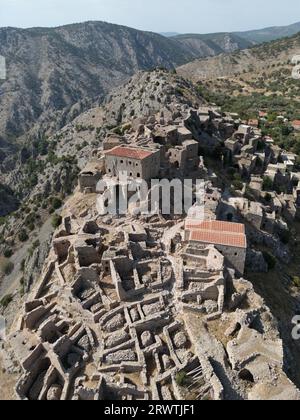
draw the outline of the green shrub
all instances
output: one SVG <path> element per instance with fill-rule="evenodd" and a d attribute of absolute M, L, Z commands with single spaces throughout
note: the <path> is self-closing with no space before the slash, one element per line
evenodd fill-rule
<path fill-rule="evenodd" d="M 29 238 L 27 233 L 25 229 L 22 229 L 19 234 L 18 237 L 21 242 L 26 242 Z"/>
<path fill-rule="evenodd" d="M 29 223 L 28 226 L 28 228 L 31 232 L 34 231 L 35 227 L 33 223 Z"/>
<path fill-rule="evenodd" d="M 291 232 L 289 230 L 285 230 L 281 232 L 279 236 L 282 243 L 286 245 L 290 242 L 291 236 Z"/>
<path fill-rule="evenodd" d="M 13 300 L 13 296 L 10 294 L 5 296 L 1 299 L 0 303 L 0 307 L 1 306 L 5 309 L 12 301 Z"/>
<path fill-rule="evenodd" d="M 10 258 L 13 254 L 13 253 L 12 249 L 8 248 L 4 250 L 4 254 L 3 252 L 5 258 Z"/>
<path fill-rule="evenodd" d="M 40 246 L 40 242 L 41 241 L 38 240 L 34 241 L 34 242 L 32 246 L 33 249 L 35 249 L 39 247 Z"/>
<path fill-rule="evenodd" d="M 62 202 L 59 198 L 55 197 L 52 200 L 52 206 L 55 210 L 59 209 L 62 205 Z"/>
<path fill-rule="evenodd" d="M 244 182 L 240 181 L 237 180 L 232 183 L 232 184 L 234 187 L 234 189 L 239 191 L 243 189 L 243 183 Z"/>
<path fill-rule="evenodd" d="M 178 386 L 183 387 L 187 386 L 189 383 L 189 381 L 186 372 L 182 371 L 178 373 L 177 372 L 176 378 L 176 382 Z"/>
<path fill-rule="evenodd" d="M 273 270 L 275 268 L 277 261 L 275 257 L 270 253 L 268 252 L 264 252 L 263 254 L 264 258 L 268 265 L 269 270 Z"/>
<path fill-rule="evenodd" d="M 23 273 L 25 271 L 25 267 L 26 259 L 23 259 L 21 262 L 20 267 L 20 269 Z"/>
<path fill-rule="evenodd" d="M 62 221 L 62 217 L 60 215 L 56 214 L 52 217 L 52 225 L 55 229 L 59 227 Z"/>
<path fill-rule="evenodd" d="M 232 167 L 229 167 L 226 172 L 227 172 L 227 175 L 231 178 L 233 179 L 236 172 L 236 169 Z"/>
<path fill-rule="evenodd" d="M 272 190 L 273 188 L 273 182 L 271 178 L 267 176 L 266 175 L 263 179 L 263 190 L 265 191 Z"/>
<path fill-rule="evenodd" d="M 270 193 L 266 193 L 265 197 L 264 197 L 266 202 L 270 203 L 272 199 L 272 197 Z"/>
<path fill-rule="evenodd" d="M 14 264 L 12 262 L 5 258 L 6 259 L 1 259 L 0 264 L 0 271 L 2 274 L 3 275 L 7 276 L 11 274 L 14 268 Z"/>
<path fill-rule="evenodd" d="M 298 276 L 294 276 L 292 281 L 293 281 L 294 286 L 298 288 L 300 288 L 300 277 Z"/>

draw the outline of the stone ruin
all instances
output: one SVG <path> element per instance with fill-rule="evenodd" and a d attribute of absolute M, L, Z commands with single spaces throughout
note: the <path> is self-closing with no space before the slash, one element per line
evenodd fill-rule
<path fill-rule="evenodd" d="M 96 183 L 105 171 L 105 163 L 90 166 L 80 174 L 78 191 L 70 204 L 65 204 L 62 225 L 55 232 L 50 253 L 39 282 L 34 286 L 7 342 L 16 364 L 21 366 L 22 374 L 16 386 L 16 396 L 22 400 L 192 400 L 258 399 L 261 387 L 268 390 L 268 399 L 290 395 L 300 400 L 300 393 L 284 373 L 286 367 L 282 343 L 276 330 L 271 326 L 274 321 L 269 310 L 247 281 L 237 276 L 235 270 L 227 266 L 226 259 L 213 244 L 194 244 L 185 237 L 184 218 L 164 218 L 160 213 L 149 216 L 98 216 L 95 206 L 82 208 L 82 198 L 95 192 Z M 174 127 L 151 123 L 139 129 L 144 137 L 148 133 L 154 144 L 171 145 L 169 153 L 162 158 L 162 170 L 168 174 L 199 171 L 209 177 L 207 170 L 199 157 L 193 140 L 196 124 L 210 125 L 221 116 L 212 110 L 190 111 L 185 121 Z M 215 221 L 221 202 L 220 190 L 208 182 L 206 196 L 208 207 L 205 217 Z M 248 142 L 252 134 L 243 128 L 234 138 L 239 143 Z M 127 143 L 128 139 L 111 139 L 105 144 L 105 149 Z M 76 206 L 76 198 L 81 203 L 80 212 Z M 231 127 L 225 126 L 231 136 Z"/>

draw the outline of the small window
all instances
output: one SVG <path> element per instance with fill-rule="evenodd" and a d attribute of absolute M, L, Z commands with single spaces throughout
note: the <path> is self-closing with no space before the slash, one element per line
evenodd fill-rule
<path fill-rule="evenodd" d="M 108 172 L 111 173 L 111 169 L 109 169 Z"/>
<path fill-rule="evenodd" d="M 122 160 L 119 162 L 122 164 L 125 162 Z"/>
<path fill-rule="evenodd" d="M 133 175 L 131 171 L 129 175 L 131 178 Z"/>
<path fill-rule="evenodd" d="M 137 177 L 140 178 L 141 177 L 140 173 L 137 173 Z"/>
<path fill-rule="evenodd" d="M 133 162 L 129 161 L 129 165 L 132 165 L 132 163 Z"/>

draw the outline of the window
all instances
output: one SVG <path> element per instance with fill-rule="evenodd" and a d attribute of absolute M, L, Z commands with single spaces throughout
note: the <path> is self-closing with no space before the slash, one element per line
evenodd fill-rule
<path fill-rule="evenodd" d="M 129 175 L 131 178 L 133 175 L 131 171 Z"/>
<path fill-rule="evenodd" d="M 137 173 L 137 177 L 140 178 L 141 177 L 140 173 Z"/>
<path fill-rule="evenodd" d="M 132 162 L 131 161 L 127 162 L 130 164 L 128 165 L 132 165 Z"/>
<path fill-rule="evenodd" d="M 119 162 L 122 164 L 125 162 L 122 160 Z"/>

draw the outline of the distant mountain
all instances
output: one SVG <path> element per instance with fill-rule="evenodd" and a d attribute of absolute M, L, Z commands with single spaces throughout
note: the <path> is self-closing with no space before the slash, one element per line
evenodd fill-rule
<path fill-rule="evenodd" d="M 242 76 L 250 74 L 256 76 L 264 73 L 266 79 L 266 72 L 270 71 L 279 73 L 282 72 L 281 77 L 286 76 L 291 79 L 292 66 L 290 63 L 293 56 L 299 54 L 300 48 L 300 33 L 290 37 L 277 40 L 266 43 L 241 51 L 237 51 L 227 54 L 221 54 L 217 56 L 198 59 L 179 67 L 177 71 L 181 76 L 196 82 L 221 78 L 238 78 Z"/>
<path fill-rule="evenodd" d="M 159 34 L 163 36 L 170 38 L 168 37 L 173 37 L 179 35 L 179 33 L 175 32 L 163 32 Z"/>
<path fill-rule="evenodd" d="M 236 32 L 235 34 L 242 38 L 243 38 L 251 42 L 260 43 L 266 42 L 286 37 L 292 36 L 300 32 L 300 22 L 291 25 L 285 26 L 270 27 L 258 30 L 247 31 L 243 32 Z"/>
<path fill-rule="evenodd" d="M 188 50 L 196 58 L 211 56 L 215 56 L 222 53 L 230 53 L 237 50 L 249 48 L 249 47 L 254 45 L 254 42 L 242 38 L 237 35 L 229 33 L 217 33 L 213 34 L 189 34 L 179 35 L 172 38 L 172 39 L 177 41 Z"/>
<path fill-rule="evenodd" d="M 13 183 L 8 181 L 9 174 L 21 163 L 26 162 L 29 156 L 36 156 L 32 146 L 37 150 L 46 138 L 73 120 L 81 113 L 95 104 L 99 104 L 107 93 L 127 80 L 139 70 L 149 70 L 159 67 L 170 69 L 187 64 L 185 68 L 188 76 L 200 67 L 195 59 L 220 55 L 222 61 L 223 54 L 252 47 L 255 43 L 253 36 L 225 33 L 201 35 L 189 35 L 164 36 L 150 32 L 145 32 L 122 26 L 101 22 L 86 22 L 54 28 L 33 28 L 29 29 L 7 28 L 0 28 L 0 54 L 6 58 L 7 70 L 7 79 L 0 82 L 0 185 L 4 186 L 2 197 L 11 195 L 11 190 L 5 189 L 8 184 L 13 189 Z M 10 204 L 3 210 L 4 214 L 15 207 L 15 200 L 5 200 Z M 294 29 L 276 30 L 277 36 L 286 35 L 288 30 L 297 30 L 294 24 Z M 215 72 L 217 68 L 211 68 L 210 73 Z"/>
<path fill-rule="evenodd" d="M 223 53 L 230 53 L 236 50 L 244 50 L 254 45 L 279 39 L 286 37 L 292 36 L 300 32 L 300 22 L 287 26 L 264 28 L 264 29 L 240 32 L 219 33 L 199 34 L 184 34 L 172 35 L 172 39 L 178 41 L 190 51 L 196 59 L 209 56 L 214 56 Z"/>
<path fill-rule="evenodd" d="M 154 33 L 140 31 L 126 27 L 100 22 L 86 22 L 86 23 L 64 26 L 56 28 L 34 28 L 30 29 L 0 28 L 0 54 L 6 58 L 7 66 L 7 78 L 0 86 L 0 156 L 1 154 L 1 143 L 24 134 L 33 128 L 37 131 L 47 131 L 49 124 L 55 122 L 56 128 L 67 122 L 67 117 L 74 117 L 72 107 L 80 101 L 91 101 L 104 95 L 140 70 L 149 70 L 156 67 L 164 67 L 169 69 L 193 59 L 193 55 L 182 45 L 175 41 Z"/>

